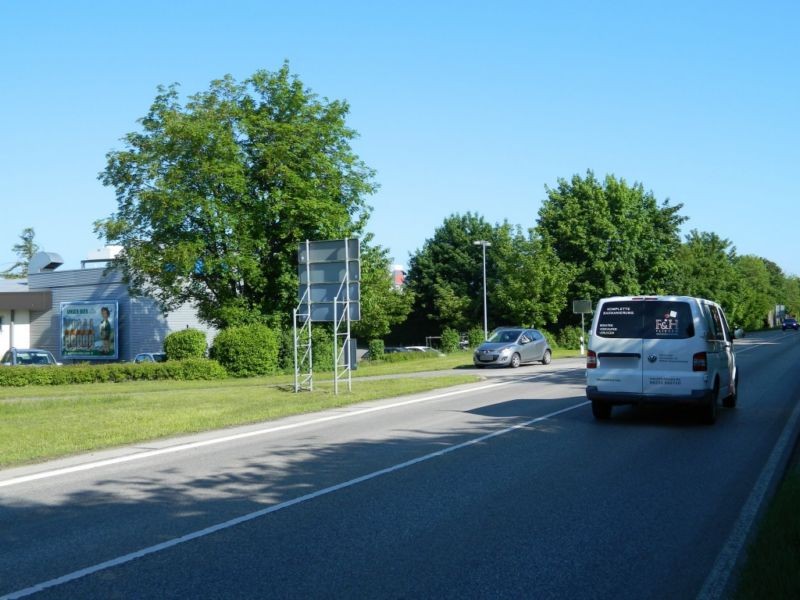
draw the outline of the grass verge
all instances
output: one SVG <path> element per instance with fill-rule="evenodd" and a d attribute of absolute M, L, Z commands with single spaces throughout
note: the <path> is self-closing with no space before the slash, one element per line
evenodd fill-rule
<path fill-rule="evenodd" d="M 351 391 L 334 395 L 332 382 L 315 384 L 315 391 L 295 394 L 288 385 L 280 385 L 275 378 L 232 379 L 221 381 L 165 381 L 30 387 L 0 389 L 0 468 L 14 466 L 84 452 L 155 439 L 281 418 L 285 416 L 307 413 L 375 399 L 393 397 L 477 381 L 478 377 L 466 373 L 428 378 L 392 379 L 357 382 Z"/>
<path fill-rule="evenodd" d="M 429 358 L 422 360 L 411 360 L 396 362 L 366 361 L 360 362 L 357 370 L 353 372 L 354 377 L 358 377 L 388 374 L 398 374 L 473 367 L 473 350 L 454 352 L 443 357 Z M 581 358 L 578 350 L 567 350 L 557 349 L 552 352 L 553 359 L 566 358 Z"/>
<path fill-rule="evenodd" d="M 787 476 L 779 488 L 760 526 L 758 534 L 748 550 L 748 558 L 740 574 L 737 591 L 734 597 L 738 600 L 760 600 L 767 598 L 776 600 L 800 598 L 800 467 L 795 466 Z"/>

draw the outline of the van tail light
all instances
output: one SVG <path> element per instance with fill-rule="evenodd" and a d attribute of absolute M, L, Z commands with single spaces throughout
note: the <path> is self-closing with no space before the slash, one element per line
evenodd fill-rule
<path fill-rule="evenodd" d="M 693 355 L 692 366 L 693 371 L 707 371 L 707 352 L 700 352 Z"/>
<path fill-rule="evenodd" d="M 597 367 L 597 357 L 596 352 L 588 349 L 586 363 L 586 368 L 593 369 Z"/>

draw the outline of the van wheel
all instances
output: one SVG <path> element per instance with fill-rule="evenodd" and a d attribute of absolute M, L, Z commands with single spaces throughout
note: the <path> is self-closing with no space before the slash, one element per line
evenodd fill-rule
<path fill-rule="evenodd" d="M 542 364 L 546 365 L 550 364 L 552 359 L 552 355 L 550 350 L 546 350 L 541 360 Z"/>
<path fill-rule="evenodd" d="M 594 400 L 596 401 L 592 401 L 592 411 L 593 415 L 596 420 L 607 420 L 610 418 L 612 410 L 612 404 Z"/>
<path fill-rule="evenodd" d="M 701 419 L 703 423 L 710 425 L 715 424 L 717 417 L 717 408 L 719 392 L 719 383 L 717 379 L 714 385 L 710 400 L 706 405 L 701 408 Z"/>
<path fill-rule="evenodd" d="M 518 368 L 519 367 L 521 363 L 521 359 L 519 354 L 518 353 L 514 353 L 511 358 L 510 363 L 510 367 L 514 368 Z"/>
<path fill-rule="evenodd" d="M 727 408 L 732 408 L 736 407 L 738 398 L 739 377 L 738 370 L 734 380 L 732 389 L 730 395 L 723 400 L 723 406 Z"/>

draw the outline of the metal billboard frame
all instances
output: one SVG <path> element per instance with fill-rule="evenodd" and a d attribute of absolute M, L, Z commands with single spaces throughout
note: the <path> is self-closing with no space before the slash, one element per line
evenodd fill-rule
<path fill-rule="evenodd" d="M 295 378 L 295 392 L 305 389 L 313 390 L 312 322 L 332 322 L 333 328 L 334 390 L 338 396 L 340 380 L 347 380 L 348 391 L 352 390 L 352 370 L 355 366 L 354 341 L 351 337 L 351 322 L 360 319 L 360 240 L 356 238 L 347 238 L 342 240 L 306 241 L 298 247 L 298 294 L 299 302 L 293 313 Z"/>

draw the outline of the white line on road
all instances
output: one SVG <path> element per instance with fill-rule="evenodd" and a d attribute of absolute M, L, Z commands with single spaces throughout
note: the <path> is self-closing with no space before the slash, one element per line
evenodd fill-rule
<path fill-rule="evenodd" d="M 29 587 L 0 597 L 0 600 L 16 600 L 78 579 L 173 547 L 247 522 L 278 511 L 364 482 L 450 453 L 523 428 L 590 404 L 586 401 L 482 436 L 447 448 L 340 483 L 261 510 L 257 511 L 136 551 Z"/>
<path fill-rule="evenodd" d="M 436 400 L 456 395 L 476 392 L 494 388 L 522 381 L 528 381 L 539 376 L 535 375 L 530 377 L 522 377 L 517 379 L 488 384 L 466 390 L 461 389 L 404 401 L 321 417 L 300 422 L 271 427 L 212 439 L 182 444 L 154 450 L 139 452 L 134 454 L 36 473 L 17 477 L 0 482 L 0 488 L 8 487 L 28 482 L 70 474 L 128 462 L 220 444 L 252 437 L 324 423 L 337 420 L 350 418 L 370 413 Z"/>

